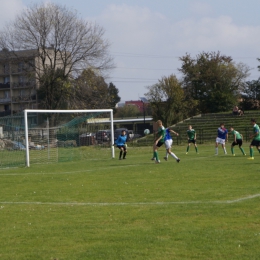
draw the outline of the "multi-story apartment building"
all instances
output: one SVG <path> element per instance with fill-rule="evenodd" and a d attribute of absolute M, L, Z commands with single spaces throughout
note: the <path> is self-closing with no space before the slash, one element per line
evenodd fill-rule
<path fill-rule="evenodd" d="M 0 117 L 8 115 L 13 115 L 19 112 L 21 112 L 26 108 L 32 109 L 36 109 L 38 105 L 37 98 L 37 85 L 36 74 L 34 65 L 36 61 L 36 51 L 32 50 L 28 51 L 19 51 L 14 54 L 10 55 L 6 55 L 7 50 L 2 50 L 0 53 Z"/>

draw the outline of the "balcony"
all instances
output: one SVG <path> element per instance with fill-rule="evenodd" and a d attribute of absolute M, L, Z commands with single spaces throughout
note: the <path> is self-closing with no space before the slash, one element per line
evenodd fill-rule
<path fill-rule="evenodd" d="M 1 111 L 0 113 L 0 117 L 4 117 L 5 116 L 11 115 L 11 110 L 7 110 L 5 111 Z"/>
<path fill-rule="evenodd" d="M 35 94 L 33 95 L 17 96 L 12 98 L 13 103 L 18 103 L 32 101 L 36 101 L 36 96 Z"/>
<path fill-rule="evenodd" d="M 11 103 L 11 98 L 0 98 L 0 103 Z"/>
<path fill-rule="evenodd" d="M 14 83 L 12 84 L 12 88 L 32 88 L 36 86 L 36 83 L 34 82 L 22 82 L 18 83 Z"/>
<path fill-rule="evenodd" d="M 10 83 L 0 83 L 0 89 L 10 89 Z"/>

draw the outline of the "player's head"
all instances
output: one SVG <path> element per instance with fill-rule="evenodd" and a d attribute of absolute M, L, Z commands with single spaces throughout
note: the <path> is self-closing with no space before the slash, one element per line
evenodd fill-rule
<path fill-rule="evenodd" d="M 256 121 L 253 117 L 251 120 L 251 124 L 253 125 L 256 124 Z"/>
<path fill-rule="evenodd" d="M 126 135 L 126 131 L 124 130 L 122 130 L 121 133 L 121 135 Z"/>
<path fill-rule="evenodd" d="M 234 129 L 231 125 L 230 130 L 231 131 L 235 130 Z"/>
<path fill-rule="evenodd" d="M 222 128 L 224 128 L 224 123 L 221 123 L 220 126 Z"/>
<path fill-rule="evenodd" d="M 192 129 L 192 125 L 189 125 L 188 128 L 190 131 Z"/>
<path fill-rule="evenodd" d="M 158 126 L 162 126 L 162 122 L 163 121 L 159 120 L 156 122 Z"/>

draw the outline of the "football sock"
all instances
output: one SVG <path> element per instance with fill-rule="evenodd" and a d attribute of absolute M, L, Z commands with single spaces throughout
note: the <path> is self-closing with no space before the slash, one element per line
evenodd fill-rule
<path fill-rule="evenodd" d="M 123 159 L 125 159 L 126 155 L 127 152 L 124 152 L 123 155 Z"/>
<path fill-rule="evenodd" d="M 123 157 L 122 156 L 122 151 L 120 151 L 119 158 Z"/>
<path fill-rule="evenodd" d="M 234 154 L 234 149 L 235 148 L 231 147 L 231 153 Z"/>
<path fill-rule="evenodd" d="M 172 151 L 170 155 L 177 160 L 178 158 Z"/>
<path fill-rule="evenodd" d="M 223 149 L 225 154 L 227 153 L 226 150 L 225 146 Z"/>
<path fill-rule="evenodd" d="M 250 157 L 254 157 L 254 153 L 253 148 L 250 147 Z"/>
<path fill-rule="evenodd" d="M 196 153 L 198 153 L 198 149 L 196 145 L 195 147 Z"/>
<path fill-rule="evenodd" d="M 244 150 L 241 146 L 240 149 L 243 154 L 244 156 L 245 154 Z"/>
<path fill-rule="evenodd" d="M 189 146 L 187 146 L 186 152 L 190 151 L 189 150 Z"/>
<path fill-rule="evenodd" d="M 154 153 L 154 157 L 155 157 L 157 161 L 159 161 L 158 154 L 158 152 L 156 150 Z"/>
<path fill-rule="evenodd" d="M 218 154 L 218 147 L 215 148 L 215 153 Z"/>
<path fill-rule="evenodd" d="M 167 151 L 166 152 L 166 158 L 168 158 L 168 154 L 169 155 Z"/>

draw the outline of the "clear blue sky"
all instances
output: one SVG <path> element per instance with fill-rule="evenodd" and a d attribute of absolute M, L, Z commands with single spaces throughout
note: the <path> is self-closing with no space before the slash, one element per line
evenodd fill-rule
<path fill-rule="evenodd" d="M 146 86 L 154 84 L 163 76 L 174 74 L 180 79 L 181 75 L 178 71 L 180 64 L 178 58 L 188 52 L 194 57 L 202 51 L 219 51 L 223 54 L 231 56 L 237 63 L 241 62 L 247 64 L 252 70 L 248 80 L 259 78 L 260 74 L 256 67 L 260 64 L 256 59 L 260 56 L 260 18 L 259 14 L 260 6 L 260 0 L 178 0 L 133 0 L 129 1 L 109 0 L 54 0 L 53 2 L 65 5 L 78 11 L 82 18 L 95 22 L 106 29 L 105 37 L 111 42 L 110 52 L 114 59 L 116 67 L 110 74 L 106 82 L 113 82 L 119 90 L 119 94 L 123 100 L 137 100 L 147 92 Z M 9 20 L 13 18 L 24 7 L 33 3 L 46 1 L 28 0 L 0 0 L 1 5 L 0 14 L 0 28 Z"/>

